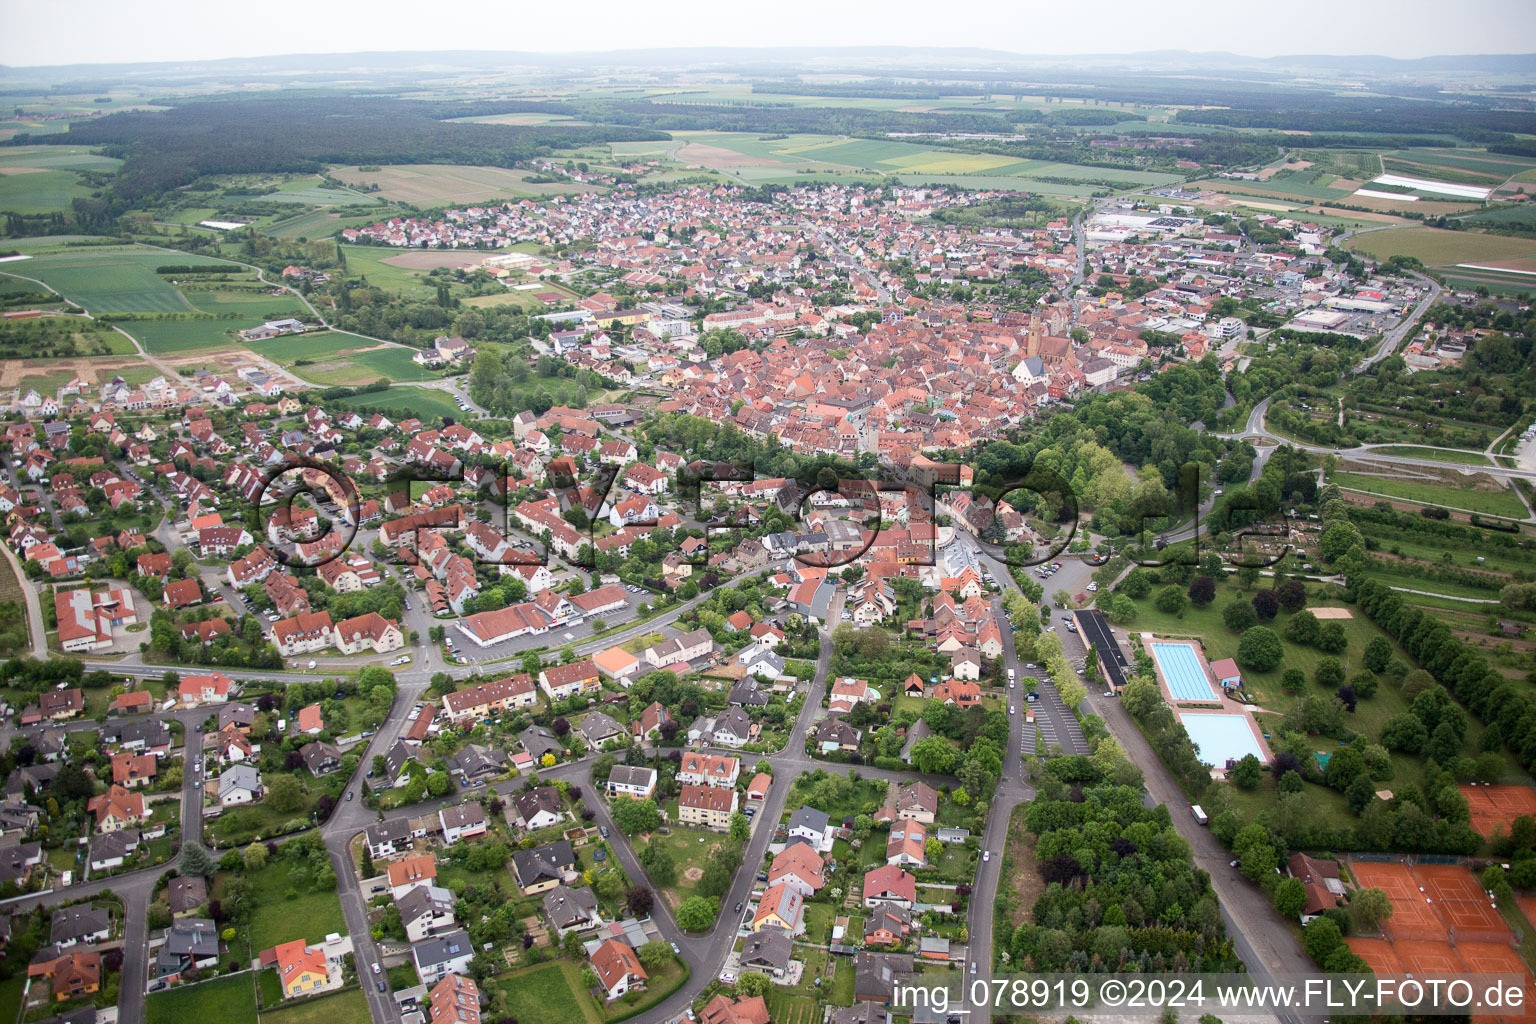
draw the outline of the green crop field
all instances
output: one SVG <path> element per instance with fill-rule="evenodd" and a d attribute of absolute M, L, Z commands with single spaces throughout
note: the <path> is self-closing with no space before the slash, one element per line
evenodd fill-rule
<path fill-rule="evenodd" d="M 261 318 L 262 321 L 292 317 L 301 318 L 312 315 L 297 296 L 290 293 L 279 295 L 270 295 L 259 289 L 218 288 L 210 291 L 184 290 L 185 298 L 203 312 L 220 314 L 233 313 Z"/>
<path fill-rule="evenodd" d="M 327 206 L 376 205 L 381 201 L 375 196 L 348 188 L 329 188 L 317 183 L 300 179 L 286 183 L 278 189 L 260 197 L 267 202 L 288 202 L 308 205 Z"/>
<path fill-rule="evenodd" d="M 441 374 L 424 368 L 412 361 L 416 350 L 398 347 L 385 347 L 354 353 L 352 358 L 358 363 L 394 381 L 409 381 L 430 380 L 438 378 Z"/>
<path fill-rule="evenodd" d="M 28 173 L 0 174 L 0 209 L 20 214 L 37 214 L 68 210 L 73 199 L 89 197 L 91 190 L 81 184 L 75 172 L 63 170 L 48 170 Z"/>
<path fill-rule="evenodd" d="M 394 420 L 413 415 L 425 421 L 437 418 L 463 419 L 464 415 L 446 393 L 431 389 L 412 387 L 397 387 L 381 392 L 373 392 L 340 400 L 340 404 L 353 408 L 381 411 Z"/>
<path fill-rule="evenodd" d="M 962 152 L 920 142 L 862 139 L 817 134 L 793 134 L 778 138 L 750 133 L 714 132 L 678 132 L 675 139 L 685 144 L 675 152 L 677 160 L 753 182 L 782 183 L 805 179 L 807 172 L 815 172 L 816 179 L 855 180 L 872 174 L 893 177 L 905 184 L 949 184 L 979 188 L 1010 188 L 1051 194 L 1078 195 L 1092 191 L 1092 181 L 1112 181 L 1126 186 L 1167 184 L 1181 179 L 1174 175 L 1018 159 L 1004 154 Z M 629 148 L 650 144 L 618 144 L 615 154 L 652 154 L 657 150 Z M 1036 178 L 1069 178 L 1083 185 L 1030 180 Z"/>
<path fill-rule="evenodd" d="M 373 194 L 384 199 L 426 205 L 435 205 L 600 191 L 595 187 L 572 182 L 540 183 L 526 181 L 532 172 L 504 168 L 454 165 L 418 164 L 385 166 L 377 170 L 362 170 L 357 166 L 332 168 L 333 177 L 350 185 L 379 185 L 379 191 Z"/>
<path fill-rule="evenodd" d="M 255 326 L 264 321 L 260 318 L 249 317 L 237 320 L 219 319 L 182 319 L 172 318 L 134 321 L 122 323 L 121 327 L 139 341 L 148 353 L 172 353 L 207 348 L 227 347 L 239 343 L 235 332 Z"/>
<path fill-rule="evenodd" d="M 401 254 L 402 250 L 396 247 L 343 245 L 342 249 L 346 259 L 348 274 L 365 276 L 369 283 L 383 289 L 401 292 L 405 297 L 413 299 L 430 298 L 435 294 L 435 287 L 425 282 L 424 272 L 391 265 L 383 261 Z"/>
<path fill-rule="evenodd" d="M 27 260 L 5 265 L 6 272 L 42 281 L 92 314 L 119 312 L 187 312 L 193 309 L 180 292 L 154 271 L 157 266 L 172 264 L 218 265 L 222 261 L 139 246 L 98 246 L 56 250 Z"/>
<path fill-rule="evenodd" d="M 1536 255 L 1536 240 L 1456 231 L 1417 226 L 1389 228 L 1385 230 L 1358 235 L 1346 241 L 1348 248 L 1382 259 L 1395 255 L 1412 256 L 1433 267 L 1448 267 L 1458 263 Z"/>
<path fill-rule="evenodd" d="M 340 230 L 350 227 L 360 227 L 372 222 L 377 217 L 361 215 L 348 216 L 322 209 L 309 211 L 271 221 L 266 226 L 266 231 L 276 237 L 287 239 L 305 238 L 314 239 L 328 237 Z"/>
<path fill-rule="evenodd" d="M 249 348 L 266 358 L 287 366 L 300 359 L 321 357 L 373 344 L 367 340 L 348 335 L 324 331 L 307 334 L 282 336 L 243 343 Z"/>
<path fill-rule="evenodd" d="M 1523 504 L 1515 493 L 1507 488 L 1499 491 L 1477 491 L 1385 476 L 1376 476 L 1336 471 L 1329 474 L 1328 480 L 1346 489 L 1385 495 L 1407 501 L 1424 502 L 1509 518 L 1523 519 L 1528 515 Z"/>
<path fill-rule="evenodd" d="M 1475 172 L 1504 179 L 1528 170 L 1536 169 L 1536 161 L 1500 154 L 1492 154 L 1482 150 L 1463 150 L 1449 151 L 1430 149 L 1414 149 L 1389 152 L 1385 157 L 1431 166 L 1446 167 Z"/>
<path fill-rule="evenodd" d="M 13 168 L 33 168 L 114 172 L 122 163 L 121 159 L 93 154 L 85 146 L 18 146 L 0 150 L 0 167 Z"/>

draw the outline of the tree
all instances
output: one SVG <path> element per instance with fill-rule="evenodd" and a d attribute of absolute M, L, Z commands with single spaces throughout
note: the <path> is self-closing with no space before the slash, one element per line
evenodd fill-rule
<path fill-rule="evenodd" d="M 1257 757 L 1251 753 L 1243 757 L 1234 768 L 1231 776 L 1234 782 L 1241 788 L 1245 790 L 1251 790 L 1257 787 L 1262 778 L 1262 766 Z"/>
<path fill-rule="evenodd" d="M 614 801 L 611 811 L 615 824 L 624 835 L 636 835 L 641 833 L 654 831 L 660 824 L 660 816 L 658 807 L 654 799 L 639 800 L 623 799 Z"/>
<path fill-rule="evenodd" d="M 1358 815 L 1362 814 L 1375 798 L 1375 787 L 1369 774 L 1363 773 L 1354 778 L 1346 788 L 1345 793 L 1346 799 L 1352 811 Z"/>
<path fill-rule="evenodd" d="M 653 883 L 662 886 L 670 886 L 676 883 L 676 867 L 671 855 L 662 844 L 653 842 L 646 845 L 639 855 L 639 861 Z"/>
<path fill-rule="evenodd" d="M 911 763 L 916 770 L 925 774 L 948 775 L 954 772 L 958 754 L 946 739 L 940 736 L 930 736 L 914 744 L 911 751 Z"/>
<path fill-rule="evenodd" d="M 701 932 L 708 930 L 712 925 L 719 911 L 719 902 L 718 898 L 694 895 L 683 901 L 677 910 L 676 917 L 678 925 L 686 931 Z"/>
<path fill-rule="evenodd" d="M 1328 917 L 1318 917 L 1306 925 L 1304 931 L 1304 949 L 1315 962 L 1321 964 L 1336 950 L 1344 946 L 1343 940 L 1338 924 Z"/>
<path fill-rule="evenodd" d="M 1279 610 L 1279 602 L 1273 590 L 1262 590 L 1254 593 L 1251 603 L 1259 621 L 1267 622 L 1273 619 Z"/>
<path fill-rule="evenodd" d="M 259 842 L 252 842 L 245 850 L 243 854 L 243 864 L 247 873 L 254 873 L 260 870 L 267 861 L 268 853 L 265 845 Z"/>
<path fill-rule="evenodd" d="M 660 940 L 652 940 L 642 945 L 636 952 L 643 966 L 651 970 L 659 969 L 672 961 L 673 955 L 668 943 Z M 581 943 L 578 937 L 578 948 Z"/>
<path fill-rule="evenodd" d="M 1240 638 L 1237 659 L 1243 666 L 1259 672 L 1266 672 L 1279 665 L 1284 655 L 1283 645 L 1278 635 L 1270 627 L 1254 626 L 1245 631 Z"/>
<path fill-rule="evenodd" d="M 625 905 L 629 913 L 637 917 L 643 917 L 648 915 L 654 903 L 654 895 L 651 889 L 643 886 L 629 888 L 625 894 Z"/>
<path fill-rule="evenodd" d="M 267 801 L 274 809 L 284 812 L 296 811 L 303 803 L 303 792 L 301 783 L 294 775 L 280 775 L 273 778 L 268 786 Z"/>
<path fill-rule="evenodd" d="M 1300 694 L 1306 686 L 1306 675 L 1302 669 L 1293 667 L 1285 670 L 1281 679 L 1281 686 L 1288 694 Z"/>
<path fill-rule="evenodd" d="M 1159 611 L 1169 615 L 1182 615 L 1187 603 L 1186 595 L 1176 586 L 1169 585 L 1160 590 L 1155 600 L 1155 605 Z"/>
<path fill-rule="evenodd" d="M 1343 683 L 1345 678 L 1344 666 L 1337 658 L 1327 657 L 1319 661 L 1314 673 L 1316 684 L 1326 689 L 1335 689 Z"/>
<path fill-rule="evenodd" d="M 1305 909 L 1307 902 L 1307 892 L 1304 882 L 1299 878 L 1289 877 L 1277 884 L 1273 897 L 1274 906 L 1282 917 L 1291 918 L 1298 917 Z"/>
<path fill-rule="evenodd" d="M 1236 598 L 1225 606 L 1223 610 L 1223 620 L 1225 625 L 1234 632 L 1239 634 L 1258 623 L 1258 616 L 1252 604 L 1240 598 Z"/>
<path fill-rule="evenodd" d="M 426 784 L 428 793 L 435 798 L 447 795 L 451 788 L 451 781 L 446 772 L 440 771 L 429 774 Z"/>
<path fill-rule="evenodd" d="M 1391 643 L 1385 637 L 1378 635 L 1373 637 L 1367 644 L 1362 655 L 1362 663 L 1364 668 L 1374 673 L 1381 673 L 1386 670 L 1392 659 L 1392 650 Z"/>
<path fill-rule="evenodd" d="M 1393 909 L 1391 898 L 1380 888 L 1369 888 L 1357 891 L 1350 900 L 1350 905 L 1361 917 L 1364 921 L 1373 926 L 1392 917 Z"/>
<path fill-rule="evenodd" d="M 1278 585 L 1276 589 L 1276 595 L 1280 605 L 1285 611 L 1293 613 L 1301 609 L 1306 604 L 1306 593 L 1304 584 L 1298 580 L 1288 580 Z"/>
<path fill-rule="evenodd" d="M 1209 576 L 1201 575 L 1196 577 L 1191 581 L 1188 591 L 1189 600 L 1197 607 L 1202 608 L 1207 606 L 1214 600 L 1216 592 L 1215 580 Z"/>
<path fill-rule="evenodd" d="M 747 971 L 740 974 L 736 983 L 736 993 L 739 998 L 746 998 L 766 996 L 771 988 L 772 983 L 767 975 L 757 971 Z"/>
<path fill-rule="evenodd" d="M 1291 641 L 1306 645 L 1311 645 L 1315 643 L 1320 631 L 1320 624 L 1315 615 L 1309 610 L 1303 610 L 1296 613 L 1285 626 L 1285 638 Z"/>
<path fill-rule="evenodd" d="M 738 811 L 731 814 L 729 821 L 729 836 L 732 840 L 744 843 L 750 836 L 750 822 L 746 815 Z"/>
<path fill-rule="evenodd" d="M 1404 713 L 1392 717 L 1383 725 L 1380 735 L 1380 741 L 1388 750 L 1414 754 L 1420 753 L 1429 739 L 1429 733 L 1423 722 L 1416 714 Z"/>
<path fill-rule="evenodd" d="M 1326 653 L 1333 654 L 1342 653 L 1348 646 L 1348 637 L 1343 625 L 1338 622 L 1328 622 L 1321 627 L 1316 642 L 1318 649 Z"/>
<path fill-rule="evenodd" d="M 194 876 L 208 878 L 214 873 L 215 865 L 210 855 L 202 846 L 194 842 L 183 843 L 180 861 L 180 874 L 190 877 Z"/>

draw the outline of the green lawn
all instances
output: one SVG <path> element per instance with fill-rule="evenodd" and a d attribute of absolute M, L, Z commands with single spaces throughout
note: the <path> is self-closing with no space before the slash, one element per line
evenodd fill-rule
<path fill-rule="evenodd" d="M 587 992 L 578 966 L 570 960 L 563 959 L 504 974 L 490 980 L 485 988 L 497 1010 L 493 1016 L 507 1016 L 520 1020 L 536 1021 L 540 1024 L 600 1024 L 604 1017 Z"/>
<path fill-rule="evenodd" d="M 341 405 L 360 410 L 380 411 L 395 420 L 412 415 L 425 421 L 435 418 L 453 417 L 461 420 L 465 415 L 447 394 L 438 390 L 415 387 L 397 387 L 381 392 L 372 392 L 340 400 Z"/>
<path fill-rule="evenodd" d="M 1481 491 L 1443 486 L 1385 476 L 1375 476 L 1335 471 L 1328 475 L 1328 481 L 1346 489 L 1386 495 L 1408 501 L 1424 502 L 1469 510 L 1491 515 L 1522 519 L 1528 515 L 1522 502 L 1512 490 Z"/>
<path fill-rule="evenodd" d="M 252 955 L 281 943 L 303 937 L 308 943 L 319 943 L 329 933 L 345 933 L 347 929 L 336 891 L 306 892 L 289 897 L 288 861 L 279 858 L 271 861 L 259 871 L 249 877 L 257 902 L 248 927 Z"/>
<path fill-rule="evenodd" d="M 11 1022 L 16 1020 L 20 1011 L 23 992 L 27 980 L 24 970 L 0 982 L 0 1021 Z"/>
<path fill-rule="evenodd" d="M 701 872 L 717 850 L 723 850 L 732 842 L 723 835 L 706 830 L 673 825 L 669 835 L 652 833 L 648 844 L 635 837 L 634 842 L 637 854 L 648 845 L 660 844 L 668 850 L 677 869 L 677 883 L 669 889 L 679 902 L 694 894 L 699 877 L 689 877 L 690 870 Z"/>
<path fill-rule="evenodd" d="M 246 973 L 200 983 L 181 986 L 165 992 L 151 994 L 146 998 L 145 1024 L 185 1024 L 189 1021 L 224 1024 L 257 1024 L 258 1018 L 255 1006 L 252 977 Z"/>
<path fill-rule="evenodd" d="M 639 1015 L 663 1001 L 687 980 L 690 970 L 675 958 L 662 967 L 649 971 L 645 990 L 622 998 L 605 1006 L 604 1018 L 608 1021 L 618 1021 Z"/>
<path fill-rule="evenodd" d="M 1488 458 L 1480 452 L 1435 448 L 1407 445 L 1396 445 L 1383 448 L 1372 449 L 1373 453 L 1386 454 L 1406 458 L 1425 459 L 1471 465 L 1486 466 L 1490 464 Z"/>
<path fill-rule="evenodd" d="M 346 990 L 274 1010 L 261 1012 L 261 1024 L 368 1024 L 371 1018 L 365 994 L 358 987 Z"/>

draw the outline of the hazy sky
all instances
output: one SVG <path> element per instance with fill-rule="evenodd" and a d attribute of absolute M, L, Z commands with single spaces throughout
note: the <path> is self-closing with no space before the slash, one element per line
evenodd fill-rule
<path fill-rule="evenodd" d="M 771 3 L 710 0 L 591 0 L 557 3 L 469 0 L 440 4 L 408 0 L 266 0 L 253 4 L 215 0 L 0 0 L 0 63 L 16 66 L 97 62 L 168 61 L 294 53 L 469 49 L 562 52 L 649 47 L 897 44 L 989 47 L 1024 53 L 1119 53 L 1162 49 L 1221 50 L 1258 56 L 1286 54 L 1376 54 L 1397 57 L 1466 53 L 1536 52 L 1536 4 L 1528 0 L 1288 0 L 1279 3 L 1227 0 L 1212 5 L 1092 0 L 975 0 L 961 3 L 851 0 L 776 0 Z"/>

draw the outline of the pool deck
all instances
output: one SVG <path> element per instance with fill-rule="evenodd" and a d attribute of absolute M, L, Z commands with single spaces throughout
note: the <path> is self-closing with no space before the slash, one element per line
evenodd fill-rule
<path fill-rule="evenodd" d="M 1239 715 L 1246 721 L 1262 754 L 1262 759 L 1267 765 L 1274 757 L 1254 717 L 1255 706 L 1246 704 L 1227 695 L 1213 676 L 1202 645 L 1198 638 L 1178 637 L 1161 637 L 1146 632 L 1139 634 L 1140 642 L 1153 662 L 1158 686 L 1166 703 L 1180 717 L 1206 714 Z M 1191 702 L 1175 698 L 1151 649 L 1153 643 L 1187 644 L 1194 649 L 1196 658 L 1212 689 L 1219 696 Z M 1221 767 L 1212 767 L 1213 776 L 1225 777 Z"/>

